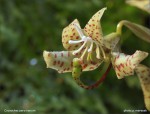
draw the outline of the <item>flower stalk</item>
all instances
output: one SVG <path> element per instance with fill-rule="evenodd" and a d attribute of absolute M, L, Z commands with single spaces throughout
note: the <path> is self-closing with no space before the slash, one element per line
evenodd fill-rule
<path fill-rule="evenodd" d="M 147 28 L 141 25 L 137 24 L 131 22 L 126 20 L 123 20 L 118 23 L 116 33 L 120 34 L 121 36 L 122 32 L 122 30 L 123 24 L 125 26 L 133 32 L 136 36 L 149 43 L 150 43 L 150 29 Z"/>

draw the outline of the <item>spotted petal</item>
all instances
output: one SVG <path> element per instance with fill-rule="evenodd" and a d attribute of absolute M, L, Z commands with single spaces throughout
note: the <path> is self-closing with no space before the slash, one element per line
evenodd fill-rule
<path fill-rule="evenodd" d="M 146 107 L 150 112 L 150 68 L 149 68 L 145 66 L 140 64 L 141 65 L 139 65 L 135 68 L 135 72 L 136 72 L 139 78 L 141 85 L 143 91 L 144 97 Z"/>
<path fill-rule="evenodd" d="M 63 29 L 62 36 L 62 42 L 65 49 L 70 50 L 74 50 L 80 47 L 81 45 L 81 43 L 75 44 L 69 44 L 69 40 L 80 40 L 80 39 L 79 35 L 75 29 L 74 24 L 75 24 L 80 28 L 81 28 L 79 23 L 77 19 L 75 19 L 72 23 L 65 28 Z"/>
<path fill-rule="evenodd" d="M 100 10 L 95 14 L 93 16 L 86 25 L 84 29 L 84 31 L 86 35 L 91 37 L 93 40 L 98 41 L 101 43 L 102 43 L 103 36 L 102 33 L 101 25 L 100 24 L 100 20 L 103 14 L 106 9 L 107 8 L 104 8 Z"/>
<path fill-rule="evenodd" d="M 73 56 L 71 52 L 67 51 L 56 52 L 52 52 L 44 51 L 43 54 L 43 56 L 47 66 L 47 68 L 51 68 L 57 70 L 59 73 L 70 72 L 72 71 L 72 61 L 74 56 Z"/>
<path fill-rule="evenodd" d="M 112 55 L 112 63 L 115 70 L 116 74 L 118 78 L 119 79 L 124 78 L 122 77 L 127 76 L 134 75 L 134 70 L 137 65 L 148 56 L 148 53 L 141 51 L 137 51 L 132 55 L 127 55 L 123 53 L 113 52 Z"/>
<path fill-rule="evenodd" d="M 75 58 L 77 58 L 82 55 L 77 54 L 79 55 L 73 55 L 71 51 L 67 51 L 53 52 L 44 51 L 43 54 L 43 56 L 47 66 L 47 68 L 51 68 L 57 70 L 59 73 L 72 72 L 73 64 L 73 59 Z M 81 63 L 82 69 L 84 71 L 90 71 L 95 69 L 103 62 L 99 60 L 98 62 L 97 62 L 96 58 L 95 61 L 87 61 L 83 60 Z"/>

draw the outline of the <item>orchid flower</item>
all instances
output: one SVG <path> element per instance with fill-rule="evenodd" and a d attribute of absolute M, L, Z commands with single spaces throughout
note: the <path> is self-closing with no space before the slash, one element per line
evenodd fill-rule
<path fill-rule="evenodd" d="M 84 28 L 85 29 L 81 29 L 80 25 L 77 19 L 74 20 L 70 25 L 65 28 L 64 29 L 62 33 L 62 41 L 64 48 L 68 50 L 69 51 L 54 52 L 50 52 L 44 51 L 43 55 L 47 65 L 47 68 L 51 68 L 57 70 L 59 73 L 72 72 L 74 78 L 76 79 L 77 83 L 81 86 L 85 88 L 89 88 L 83 84 L 81 84 L 79 79 L 75 77 L 74 77 L 77 73 L 78 76 L 81 72 L 81 70 L 84 71 L 88 71 L 96 69 L 102 62 L 106 61 L 109 63 L 111 49 L 113 49 L 115 45 L 119 40 L 119 37 L 117 37 L 113 40 L 110 38 L 104 39 L 102 33 L 101 29 L 100 20 L 106 8 L 104 8 L 99 11 L 90 19 L 88 23 Z M 79 61 L 82 68 L 79 70 L 78 70 L 80 67 L 73 68 L 75 67 L 74 64 L 77 63 L 77 65 Z"/>
<path fill-rule="evenodd" d="M 54 52 L 50 52 L 44 51 L 43 55 L 46 62 L 48 68 L 51 68 L 56 70 L 60 73 L 71 72 L 73 71 L 73 62 L 80 62 L 82 72 L 83 71 L 88 71 L 96 69 L 103 62 L 109 63 L 111 59 L 114 68 L 119 79 L 123 78 L 124 76 L 133 75 L 134 73 L 134 68 L 144 59 L 148 56 L 148 53 L 141 51 L 137 51 L 132 55 L 126 55 L 122 53 L 118 52 L 119 48 L 120 47 L 116 48 L 116 45 L 120 39 L 120 37 L 119 33 L 111 33 L 111 34 L 104 37 L 103 36 L 100 23 L 100 20 L 106 8 L 103 8 L 94 15 L 89 21 L 84 28 L 85 29 L 81 29 L 80 25 L 77 19 L 74 20 L 70 25 L 65 28 L 64 29 L 62 33 L 62 41 L 64 48 L 68 50 L 69 51 Z M 77 58 L 79 59 L 74 59 Z"/>
<path fill-rule="evenodd" d="M 64 47 L 67 51 L 57 51 L 51 52 L 45 51 L 43 52 L 43 56 L 47 66 L 47 68 L 51 68 L 56 70 L 60 73 L 71 72 L 74 79 L 77 83 L 80 86 L 86 89 L 91 89 L 96 87 L 104 80 L 112 65 L 116 73 L 118 79 L 121 79 L 127 76 L 135 75 L 134 74 L 135 71 L 139 77 L 141 68 L 140 66 L 141 66 L 140 62 L 144 60 L 148 55 L 148 53 L 143 51 L 137 50 L 134 54 L 130 55 L 125 54 L 121 52 L 120 46 L 119 43 L 118 43 L 121 37 L 122 31 L 121 33 L 122 27 L 123 25 L 129 28 L 136 35 L 146 41 L 150 43 L 150 30 L 140 25 L 135 24 L 128 21 L 122 21 L 118 24 L 117 29 L 117 31 L 105 36 L 103 36 L 103 35 L 100 23 L 101 18 L 106 8 L 103 8 L 95 14 L 92 17 L 82 30 L 79 23 L 77 19 L 76 19 L 70 24 L 66 27 L 64 29 L 62 33 L 62 43 Z M 80 79 L 80 74 L 81 76 L 82 71 L 91 71 L 99 67 L 102 63 L 104 63 L 107 69 L 105 69 L 106 71 L 102 77 L 94 84 L 89 86 L 84 84 Z"/>

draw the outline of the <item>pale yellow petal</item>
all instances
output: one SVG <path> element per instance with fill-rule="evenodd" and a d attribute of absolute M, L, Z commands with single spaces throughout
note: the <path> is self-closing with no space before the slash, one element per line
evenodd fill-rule
<path fill-rule="evenodd" d="M 51 68 L 57 70 L 59 73 L 72 72 L 73 64 L 73 58 L 80 58 L 78 57 L 82 55 L 79 54 L 73 55 L 71 51 L 61 51 L 55 52 L 57 51 L 52 52 L 44 51 L 43 54 L 43 56 L 47 66 L 47 68 Z M 95 69 L 103 62 L 99 60 L 98 62 L 96 58 L 95 60 L 91 61 L 83 60 L 81 64 L 83 72 L 84 71 L 90 71 Z"/>
<path fill-rule="evenodd" d="M 141 85 L 143 91 L 145 104 L 147 109 L 150 111 L 150 68 L 149 68 L 145 66 L 140 64 L 141 65 L 139 65 L 135 68 L 135 72 L 136 72 L 139 78 Z"/>
<path fill-rule="evenodd" d="M 103 42 L 103 40 L 102 42 L 103 38 L 101 26 L 100 21 L 103 14 L 106 9 L 107 8 L 104 8 L 102 9 L 92 16 L 92 17 L 86 25 L 84 29 L 84 33 L 88 36 L 92 38 L 93 40 L 98 41 L 101 43 Z"/>
<path fill-rule="evenodd" d="M 71 52 L 67 51 L 56 52 L 52 52 L 44 51 L 43 54 L 43 56 L 47 66 L 47 68 L 51 68 L 57 70 L 59 73 L 70 72 L 72 71 L 72 61 L 74 56 L 73 56 Z"/>
<path fill-rule="evenodd" d="M 137 51 L 132 55 L 127 55 L 123 53 L 115 52 L 112 53 L 112 63 L 115 70 L 116 74 L 119 80 L 120 79 L 125 77 L 123 76 L 127 76 L 134 75 L 134 70 L 137 65 L 148 56 L 148 53 L 141 51 Z"/>
<path fill-rule="evenodd" d="M 62 42 L 65 49 L 70 50 L 74 50 L 78 49 L 81 45 L 83 43 L 73 44 L 69 44 L 69 40 L 75 40 L 73 41 L 78 40 L 82 39 L 80 38 L 79 35 L 76 30 L 74 26 L 75 23 L 80 29 L 80 25 L 77 19 L 74 20 L 74 21 L 65 28 L 63 29 L 62 36 Z"/>

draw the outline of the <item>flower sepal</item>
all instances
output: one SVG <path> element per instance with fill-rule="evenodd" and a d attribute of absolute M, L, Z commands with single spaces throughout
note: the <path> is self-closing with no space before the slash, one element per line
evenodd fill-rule
<path fill-rule="evenodd" d="M 125 76 L 129 76 L 134 75 L 134 70 L 136 67 L 137 66 L 138 66 L 141 61 L 145 59 L 148 55 L 148 53 L 143 51 L 137 51 L 132 55 L 127 55 L 123 53 L 116 52 L 112 52 L 112 58 L 111 60 L 116 73 L 118 79 L 121 79 L 125 77 Z"/>

